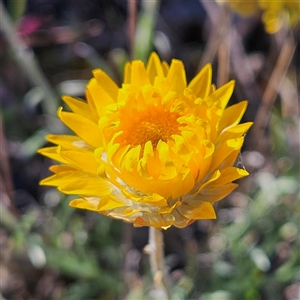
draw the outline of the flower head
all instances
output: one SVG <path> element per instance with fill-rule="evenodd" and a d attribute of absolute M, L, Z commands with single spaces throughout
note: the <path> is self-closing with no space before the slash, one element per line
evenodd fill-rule
<path fill-rule="evenodd" d="M 251 1 L 239 0 L 227 0 L 228 3 L 231 9 L 242 16 L 245 17 L 253 16 L 260 11 L 262 11 L 262 20 L 265 26 L 266 32 L 272 34 L 280 30 L 284 23 L 288 26 L 292 28 L 296 27 L 300 20 L 300 6 L 298 0 L 255 0 Z M 218 2 L 224 2 L 223 0 Z"/>
<path fill-rule="evenodd" d="M 247 100 L 226 108 L 234 88 L 233 80 L 218 89 L 211 83 L 212 69 L 208 63 L 191 82 L 187 85 L 184 64 L 179 60 L 174 59 L 170 66 L 158 58 L 157 54 L 152 53 L 146 68 L 141 61 L 135 60 L 125 66 L 124 83 L 120 89 L 102 70 L 94 70 L 94 77 L 87 85 L 86 102 L 66 96 L 62 98 L 73 112 L 66 112 L 59 108 L 58 117 L 77 135 L 48 135 L 47 140 L 57 145 L 39 150 L 40 153 L 61 163 L 50 168 L 54 175 L 41 181 L 42 185 L 56 186 L 62 193 L 81 195 L 69 204 L 74 207 L 91 210 L 115 218 L 134 223 L 135 226 L 151 226 L 165 229 L 171 226 L 184 227 L 198 219 L 212 219 L 216 217 L 212 204 L 223 198 L 236 188 L 237 184 L 231 182 L 248 175 L 246 171 L 233 166 L 242 146 L 245 134 L 253 123 L 239 124 L 247 105 Z"/>

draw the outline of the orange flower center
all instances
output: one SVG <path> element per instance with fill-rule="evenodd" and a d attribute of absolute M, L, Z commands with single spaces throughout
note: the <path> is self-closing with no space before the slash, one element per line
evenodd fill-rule
<path fill-rule="evenodd" d="M 146 142 L 151 141 L 154 148 L 160 140 L 166 142 L 172 139 L 172 134 L 180 134 L 179 125 L 180 125 L 177 121 L 179 114 L 174 112 L 164 111 L 162 108 L 148 107 L 146 111 L 136 112 L 133 118 L 124 118 L 121 124 L 121 129 L 124 133 L 118 137 L 118 141 L 122 146 L 130 144 L 132 148 L 139 145 L 141 145 L 143 148 Z"/>

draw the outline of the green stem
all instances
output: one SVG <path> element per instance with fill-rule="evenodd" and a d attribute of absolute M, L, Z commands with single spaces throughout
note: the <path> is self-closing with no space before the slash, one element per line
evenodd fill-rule
<path fill-rule="evenodd" d="M 163 248 L 164 248 L 163 236 L 162 231 L 152 227 L 149 227 L 149 243 L 146 250 L 150 257 L 150 262 L 151 270 L 153 277 L 155 285 L 163 291 L 166 295 L 166 299 L 171 299 L 170 283 L 167 276 L 165 269 L 164 262 L 164 252 Z"/>
<path fill-rule="evenodd" d="M 6 9 L 0 0 L 1 22 L 1 26 L 0 28 L 4 35 L 7 41 L 11 51 L 15 59 L 21 68 L 24 73 L 28 78 L 34 86 L 39 86 L 43 91 L 45 99 L 42 103 L 45 113 L 52 115 L 54 115 L 56 111 L 57 107 L 57 101 L 58 97 L 53 90 L 48 81 L 45 77 L 36 60 L 33 52 L 18 36 L 15 30 L 14 25 Z"/>
<path fill-rule="evenodd" d="M 153 48 L 153 37 L 155 26 L 157 16 L 160 2 L 159 0 L 154 0 L 150 1 L 146 0 L 141 0 L 141 10 L 138 17 L 136 29 L 136 34 L 133 43 L 134 48 L 133 50 L 135 59 L 139 59 L 145 62 L 147 61 L 149 54 Z"/>

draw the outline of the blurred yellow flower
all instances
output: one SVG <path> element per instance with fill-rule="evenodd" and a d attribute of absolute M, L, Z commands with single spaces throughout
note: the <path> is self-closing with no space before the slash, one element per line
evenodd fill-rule
<path fill-rule="evenodd" d="M 258 12 L 259 8 L 259 4 L 258 1 L 260 0 L 249 0 L 251 1 L 243 0 L 227 0 L 228 3 L 231 9 L 237 13 L 244 17 L 248 17 L 252 16 Z M 226 0 L 224 1 L 220 0 L 219 3 L 223 3 L 227 1 Z"/>
<path fill-rule="evenodd" d="M 251 16 L 257 13 L 261 10 L 262 12 L 262 20 L 265 26 L 266 31 L 271 34 L 276 32 L 281 29 L 284 23 L 288 26 L 292 28 L 296 27 L 300 20 L 300 5 L 299 0 L 250 0 L 227 0 L 231 9 L 242 16 L 247 17 Z M 218 2 L 224 2 L 223 0 Z"/>
<path fill-rule="evenodd" d="M 152 53 L 146 68 L 141 61 L 135 60 L 125 66 L 124 83 L 120 89 L 102 70 L 95 70 L 93 79 L 88 83 L 86 94 L 87 102 L 67 96 L 62 98 L 73 112 L 58 111 L 58 117 L 77 135 L 48 135 L 46 139 L 58 146 L 42 148 L 38 152 L 61 163 L 50 168 L 54 175 L 41 181 L 42 185 L 56 186 L 62 193 L 81 195 L 78 199 L 71 201 L 70 205 L 77 208 L 92 210 L 111 217 L 134 223 L 135 226 L 151 226 L 165 229 L 171 226 L 184 227 L 198 219 L 212 219 L 216 218 L 212 203 L 220 200 L 236 188 L 237 184 L 231 182 L 248 175 L 246 171 L 233 166 L 243 144 L 245 134 L 253 123 L 239 124 L 247 106 L 247 100 L 226 108 L 234 88 L 234 80 L 217 89 L 211 84 L 212 76 L 211 65 L 207 64 L 191 82 L 187 85 L 185 70 L 182 61 L 174 59 L 170 66 L 160 60 L 156 53 Z"/>

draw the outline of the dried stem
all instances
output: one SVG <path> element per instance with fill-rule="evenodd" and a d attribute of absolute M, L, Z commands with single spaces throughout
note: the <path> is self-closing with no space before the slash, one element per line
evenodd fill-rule
<path fill-rule="evenodd" d="M 262 102 L 254 121 L 254 125 L 252 129 L 252 139 L 260 143 L 263 137 L 264 131 L 267 126 L 273 105 L 281 85 L 291 61 L 296 47 L 292 35 L 286 38 L 279 56 L 275 67 L 262 98 Z M 264 147 L 261 144 L 256 146 Z"/>
<path fill-rule="evenodd" d="M 134 48 L 136 31 L 137 9 L 137 4 L 136 0 L 128 0 L 128 12 L 129 10 L 128 19 L 128 26 L 129 46 L 129 54 L 130 60 L 133 60 L 135 57 Z"/>
<path fill-rule="evenodd" d="M 224 36 L 224 32 L 228 26 L 225 25 L 228 23 L 229 10 L 225 7 L 221 8 L 215 3 L 212 1 L 199 0 L 205 9 L 212 24 L 212 28 L 210 32 L 209 38 L 207 42 L 206 47 L 200 62 L 198 69 L 201 69 L 205 64 L 213 62 L 220 46 L 222 40 L 222 36 Z"/>
<path fill-rule="evenodd" d="M 0 115 L 0 163 L 0 192 L 2 203 L 2 209 L 4 207 L 12 213 L 15 218 L 18 218 L 19 216 L 14 204 L 13 193 L 13 187 L 11 171 L 10 172 L 9 158 L 7 152 L 7 145 L 4 131 L 2 117 L 1 112 Z"/>
<path fill-rule="evenodd" d="M 217 82 L 218 88 L 228 82 L 229 77 L 230 59 L 230 34 L 231 30 L 230 17 L 231 16 L 230 11 L 227 6 L 226 6 L 224 10 L 224 20 L 225 18 L 224 25 L 223 34 L 221 38 L 219 50 L 218 48 L 218 67 Z"/>

